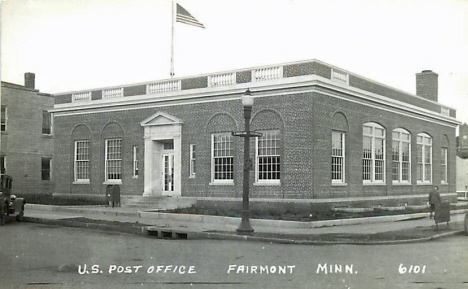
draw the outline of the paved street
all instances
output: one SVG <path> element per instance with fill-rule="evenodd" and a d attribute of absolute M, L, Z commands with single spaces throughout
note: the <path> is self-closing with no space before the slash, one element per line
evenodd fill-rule
<path fill-rule="evenodd" d="M 21 223 L 0 227 L 0 258 L 3 265 L 0 271 L 1 288 L 445 288 L 468 288 L 468 268 L 464 265 L 468 260 L 468 237 L 456 236 L 436 241 L 415 244 L 374 246 L 336 245 L 326 246 L 285 245 L 248 242 L 197 240 L 164 240 L 117 233 L 104 233 L 92 230 L 49 226 L 36 224 Z"/>

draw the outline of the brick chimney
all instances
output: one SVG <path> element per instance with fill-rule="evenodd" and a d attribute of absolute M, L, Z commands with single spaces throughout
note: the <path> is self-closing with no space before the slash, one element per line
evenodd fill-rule
<path fill-rule="evenodd" d="M 416 95 L 420 96 L 433 101 L 438 101 L 438 74 L 433 72 L 430 70 L 424 70 L 420 73 L 416 73 Z"/>
<path fill-rule="evenodd" d="M 35 74 L 33 73 L 28 72 L 24 74 L 25 83 L 24 85 L 26 88 L 35 89 Z"/>

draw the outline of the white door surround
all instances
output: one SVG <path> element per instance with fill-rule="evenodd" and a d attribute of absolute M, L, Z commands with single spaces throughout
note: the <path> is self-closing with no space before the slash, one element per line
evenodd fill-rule
<path fill-rule="evenodd" d="M 158 112 L 140 123 L 144 128 L 145 149 L 144 152 L 144 192 L 143 196 L 168 196 L 181 197 L 181 138 L 182 120 L 168 114 L 162 112 Z M 164 143 L 173 142 L 173 163 L 171 169 L 173 176 L 171 182 L 171 190 L 165 190 L 164 185 L 165 180 L 164 169 L 164 159 L 163 154 L 167 155 L 164 151 Z"/>

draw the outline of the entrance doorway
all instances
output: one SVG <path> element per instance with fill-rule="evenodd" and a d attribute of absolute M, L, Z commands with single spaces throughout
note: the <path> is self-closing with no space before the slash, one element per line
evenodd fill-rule
<path fill-rule="evenodd" d="M 173 192 L 174 190 L 174 154 L 172 153 L 166 153 L 164 154 L 163 155 L 163 166 L 164 164 L 163 173 L 163 191 L 166 193 Z"/>
<path fill-rule="evenodd" d="M 182 121 L 172 116 L 162 112 L 159 112 L 141 122 L 141 124 L 144 128 L 145 142 L 145 168 L 144 175 L 145 179 L 144 188 L 144 196 L 164 196 L 181 197 L 181 135 Z"/>

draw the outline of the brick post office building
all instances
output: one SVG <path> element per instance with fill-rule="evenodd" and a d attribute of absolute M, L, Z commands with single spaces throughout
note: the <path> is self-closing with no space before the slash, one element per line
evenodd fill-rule
<path fill-rule="evenodd" d="M 254 164 L 251 174 L 251 197 L 264 199 L 353 200 L 420 199 L 425 198 L 433 185 L 440 185 L 442 193 L 455 197 L 455 159 L 456 155 L 455 130 L 458 123 L 455 110 L 438 103 L 438 75 L 430 70 L 416 74 L 417 95 L 410 94 L 316 60 L 307 61 L 146 83 L 65 93 L 55 95 L 54 118 L 55 151 L 54 166 L 57 193 L 86 194 L 104 194 L 107 184 L 119 184 L 123 195 L 146 196 L 163 196 L 240 198 L 242 194 L 243 172 L 243 139 L 232 136 L 230 132 L 243 130 L 244 124 L 241 96 L 249 88 L 255 96 L 250 129 L 262 132 L 263 137 L 251 140 L 251 156 Z"/>

